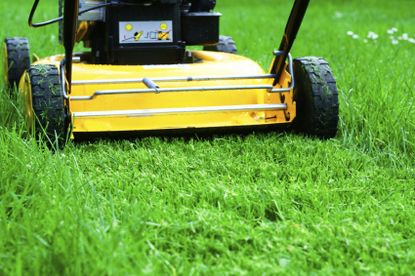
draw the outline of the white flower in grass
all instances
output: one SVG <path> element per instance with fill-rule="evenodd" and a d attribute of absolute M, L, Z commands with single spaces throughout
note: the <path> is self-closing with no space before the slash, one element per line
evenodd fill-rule
<path fill-rule="evenodd" d="M 343 17 L 343 13 L 342 13 L 338 11 L 336 11 L 334 17 L 339 19 Z"/>
<path fill-rule="evenodd" d="M 413 44 L 415 44 L 415 39 L 413 38 L 409 38 L 408 41 L 409 42 Z"/>
<path fill-rule="evenodd" d="M 372 40 L 377 40 L 379 37 L 379 35 L 374 32 L 370 32 L 372 31 L 368 32 L 368 38 Z"/>
<path fill-rule="evenodd" d="M 349 31 L 348 30 L 347 35 L 352 36 L 354 35 L 354 32 L 353 31 Z"/>
<path fill-rule="evenodd" d="M 395 39 L 394 39 L 390 42 L 394 45 L 400 44 L 399 43 L 399 41 Z"/>
<path fill-rule="evenodd" d="M 359 35 L 355 34 L 353 34 L 352 37 L 354 39 L 359 39 Z"/>
<path fill-rule="evenodd" d="M 391 29 L 387 30 L 387 33 L 391 35 L 397 32 L 399 30 L 397 28 L 393 27 Z"/>
<path fill-rule="evenodd" d="M 401 36 L 401 39 L 404 40 L 408 40 L 409 39 L 409 35 L 407 33 L 403 33 Z"/>

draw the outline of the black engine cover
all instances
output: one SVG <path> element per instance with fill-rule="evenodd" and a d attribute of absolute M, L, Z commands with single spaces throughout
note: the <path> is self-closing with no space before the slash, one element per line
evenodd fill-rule
<path fill-rule="evenodd" d="M 219 36 L 219 18 L 220 14 L 211 12 L 210 9 L 214 7 L 215 1 L 209 0 L 198 1 L 166 0 L 141 1 L 123 0 L 117 4 L 106 7 L 106 16 L 104 22 L 96 22 L 90 35 L 88 43 L 92 50 L 92 59 L 94 63 L 105 64 L 140 65 L 151 64 L 170 64 L 183 63 L 186 45 L 203 45 L 217 43 Z M 202 8 L 210 10 L 203 12 L 191 12 L 192 6 L 200 10 Z M 195 6 L 193 2 L 200 2 L 200 6 Z"/>

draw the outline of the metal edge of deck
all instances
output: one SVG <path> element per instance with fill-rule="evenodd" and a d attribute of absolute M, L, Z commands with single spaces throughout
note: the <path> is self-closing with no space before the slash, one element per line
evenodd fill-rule
<path fill-rule="evenodd" d="M 181 114 L 188 113 L 195 113 L 218 112 L 228 112 L 261 111 L 268 111 L 287 110 L 287 104 L 253 104 L 251 105 L 243 105 L 221 106 L 188 107 L 186 108 L 170 108 L 154 109 L 132 110 L 101 111 L 79 112 L 73 112 L 72 114 L 73 118 L 96 117 L 141 117 L 163 115 Z"/>

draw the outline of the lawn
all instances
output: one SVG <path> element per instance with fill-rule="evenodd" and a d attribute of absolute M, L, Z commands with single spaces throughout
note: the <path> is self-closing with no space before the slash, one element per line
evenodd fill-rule
<path fill-rule="evenodd" d="M 91 275 L 114 274 L 290 274 L 414 274 L 415 268 L 415 44 L 403 34 L 415 39 L 415 2 L 408 0 L 385 1 L 374 0 L 327 1 L 313 0 L 293 51 L 294 56 L 323 56 L 329 61 L 337 80 L 340 100 L 340 125 L 337 137 L 326 142 L 289 133 L 277 132 L 224 135 L 204 138 L 192 137 L 146 137 L 134 140 L 104 140 L 70 144 L 64 149 L 53 154 L 25 134 L 18 101 L 10 99 L 0 79 L 0 274 L 82 274 Z M 219 0 L 217 10 L 223 13 L 221 33 L 235 37 L 241 54 L 256 60 L 265 68 L 270 64 L 272 50 L 278 45 L 292 1 L 274 0 L 252 1 Z M 26 23 L 32 0 L 0 1 L 1 26 L 0 39 L 9 36 L 25 36 L 30 39 L 32 52 L 42 57 L 63 51 L 58 44 L 57 25 L 41 29 L 29 29 Z M 57 1 L 43 0 L 37 16 L 38 21 L 56 16 Z"/>

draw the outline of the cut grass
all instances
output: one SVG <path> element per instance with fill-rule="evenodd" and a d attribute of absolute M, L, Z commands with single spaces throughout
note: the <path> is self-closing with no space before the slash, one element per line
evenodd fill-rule
<path fill-rule="evenodd" d="M 408 1 L 382 2 L 371 0 L 365 1 L 366 9 L 361 9 L 361 1 L 313 1 L 294 50 L 294 56 L 318 55 L 330 61 L 340 89 L 341 111 L 340 133 L 336 139 L 325 142 L 284 133 L 257 133 L 243 136 L 233 135 L 204 138 L 174 138 L 152 137 L 142 139 L 69 144 L 64 150 L 53 154 L 30 138 L 24 138 L 23 123 L 17 103 L 10 101 L 4 88 L 0 96 L 0 258 L 0 273 L 69 274 L 202 274 L 287 273 L 294 274 L 315 272 L 335 274 L 411 274 L 415 269 L 415 163 L 413 158 L 415 148 L 414 71 L 414 44 L 402 43 L 392 46 L 385 31 L 393 26 L 415 37 L 415 22 Z M 221 33 L 234 36 L 242 53 L 268 66 L 271 51 L 277 44 L 290 7 L 285 1 L 262 1 L 260 6 L 247 1 L 221 1 L 218 8 L 224 15 Z M 56 26 L 34 31 L 25 28 L 26 16 L 30 3 L 25 0 L 0 4 L 3 20 L 8 23 L 0 31 L 0 37 L 19 35 L 29 37 L 34 51 L 41 57 L 59 52 Z M 353 40 L 345 34 L 349 29 L 364 36 L 370 30 L 382 35 L 377 42 L 365 43 Z M 56 1 L 44 1 L 39 17 L 45 19 L 55 15 Z M 335 16 L 336 12 L 342 13 L 341 19 Z"/>

